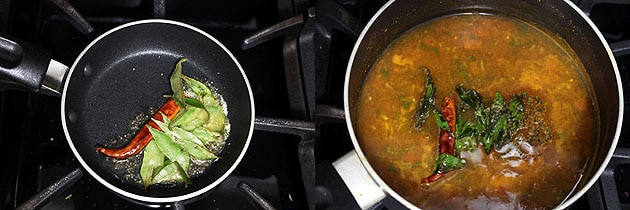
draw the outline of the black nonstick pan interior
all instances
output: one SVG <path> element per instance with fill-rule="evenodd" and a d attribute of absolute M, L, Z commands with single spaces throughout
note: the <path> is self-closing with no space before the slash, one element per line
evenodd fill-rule
<path fill-rule="evenodd" d="M 201 194 L 211 189 L 221 181 L 236 167 L 246 150 L 253 130 L 254 111 L 251 90 L 246 78 L 237 61 L 227 50 L 202 31 L 177 22 L 161 20 L 147 20 L 124 25 L 100 36 L 82 52 L 73 65 L 62 94 L 62 118 L 65 134 L 75 154 L 83 166 L 90 174 L 107 187 L 123 195 L 140 201 L 160 203 L 184 200 Z M 192 183 L 186 187 L 156 188 L 145 190 L 134 185 L 125 183 L 112 172 L 111 164 L 105 164 L 106 156 L 96 151 L 97 146 L 110 144 L 117 137 L 131 132 L 132 121 L 140 114 L 150 114 L 151 109 L 158 109 L 167 99 L 162 96 L 170 92 L 169 78 L 176 63 L 181 57 L 189 60 L 182 65 L 184 74 L 210 84 L 225 100 L 228 110 L 228 119 L 231 127 L 225 148 L 219 155 L 220 159 L 202 176 L 192 179 Z M 123 147 L 127 142 L 120 142 L 118 146 Z"/>

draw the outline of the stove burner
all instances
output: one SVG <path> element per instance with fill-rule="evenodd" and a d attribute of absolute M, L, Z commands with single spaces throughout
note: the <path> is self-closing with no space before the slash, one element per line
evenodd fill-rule
<path fill-rule="evenodd" d="M 244 40 L 241 49 L 248 49 L 279 36 L 285 36 L 283 52 L 287 86 L 293 117 L 305 120 L 313 120 L 316 104 L 324 98 L 327 90 L 327 81 L 329 72 L 332 30 L 337 29 L 356 40 L 362 28 L 358 21 L 345 9 L 331 0 L 319 0 L 314 7 L 309 8 L 306 14 L 299 14 L 257 32 Z"/>

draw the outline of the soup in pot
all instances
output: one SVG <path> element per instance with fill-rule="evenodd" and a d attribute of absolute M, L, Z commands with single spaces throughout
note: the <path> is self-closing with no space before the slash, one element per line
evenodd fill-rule
<path fill-rule="evenodd" d="M 596 111 L 590 83 L 583 66 L 568 46 L 560 39 L 516 18 L 498 15 L 480 14 L 461 14 L 442 17 L 420 25 L 406 32 L 389 45 L 377 59 L 367 76 L 360 93 L 355 129 L 360 145 L 368 160 L 382 179 L 399 194 L 420 208 L 433 209 L 516 209 L 553 208 L 562 202 L 572 191 L 582 174 L 590 155 L 596 148 Z M 456 145 L 453 155 L 463 166 L 441 174 L 440 179 L 429 181 L 425 179 L 438 172 L 437 159 L 442 153 L 440 137 L 445 130 L 439 127 L 435 115 L 439 115 L 446 97 L 454 98 L 458 119 L 468 119 L 474 124 L 482 121 L 475 118 L 477 112 L 461 100 L 456 89 L 458 85 L 477 92 L 486 107 L 492 107 L 498 91 L 507 105 L 514 97 L 525 96 L 531 102 L 526 104 L 521 123 L 503 145 L 487 148 L 483 141 L 494 133 L 480 134 L 466 150 L 459 149 L 461 145 Z M 422 126 L 416 126 L 418 112 L 427 86 L 427 72 L 425 68 L 429 70 L 435 92 L 435 108 Z M 529 126 L 542 126 L 530 130 L 538 130 L 531 135 L 520 135 L 528 118 L 536 118 Z"/>

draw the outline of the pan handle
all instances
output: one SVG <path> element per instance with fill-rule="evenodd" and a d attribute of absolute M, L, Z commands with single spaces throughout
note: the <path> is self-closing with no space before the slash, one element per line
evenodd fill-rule
<path fill-rule="evenodd" d="M 43 205 L 53 196 L 58 193 L 60 193 L 67 189 L 80 180 L 83 175 L 83 171 L 81 168 L 77 168 L 71 172 L 50 185 L 47 188 L 43 189 L 31 197 L 26 201 L 16 208 L 16 210 L 24 210 L 35 209 L 39 208 Z"/>
<path fill-rule="evenodd" d="M 10 39 L 0 35 L 0 87 L 3 89 L 17 89 L 49 95 L 59 96 L 65 76 L 68 71 L 68 67 L 52 59 L 51 53 L 41 48 L 26 42 L 15 39 Z"/>
<path fill-rule="evenodd" d="M 345 155 L 333 162 L 333 166 L 348 188 L 358 205 L 362 209 L 374 209 L 382 204 L 383 200 L 387 197 L 382 188 L 370 177 L 369 173 L 362 164 L 355 150 L 354 150 L 345 154 Z"/>

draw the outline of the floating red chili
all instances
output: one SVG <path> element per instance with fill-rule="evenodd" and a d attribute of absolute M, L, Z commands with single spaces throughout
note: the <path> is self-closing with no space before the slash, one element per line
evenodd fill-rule
<path fill-rule="evenodd" d="M 422 184 L 430 183 L 438 180 L 443 177 L 446 172 L 463 167 L 463 164 L 460 159 L 455 156 L 455 140 L 456 118 L 455 97 L 445 97 L 441 109 L 441 113 L 434 113 L 440 115 L 435 118 L 442 122 L 446 122 L 445 127 L 440 126 L 439 143 L 439 155 L 437 159 L 436 169 L 432 174 L 421 181 Z"/>
<path fill-rule="evenodd" d="M 442 115 L 445 119 L 448 124 L 449 130 L 440 129 L 439 148 L 439 154 L 447 154 L 454 155 L 455 141 L 455 135 L 454 137 L 456 126 L 456 118 L 455 97 L 445 97 L 443 103 L 441 110 Z"/>
<path fill-rule="evenodd" d="M 146 126 L 142 126 L 141 130 L 139 131 L 129 143 L 129 144 L 122 148 L 110 148 L 98 147 L 96 150 L 108 156 L 113 158 L 122 159 L 133 156 L 141 151 L 153 138 Z M 180 108 L 172 98 L 165 102 L 162 106 L 152 117 L 159 121 L 163 121 L 162 115 L 160 112 L 164 114 L 167 118 L 172 119 L 176 116 L 180 109 Z M 156 129 L 160 129 L 156 123 L 151 120 L 149 120 L 147 124 L 152 127 Z"/>

